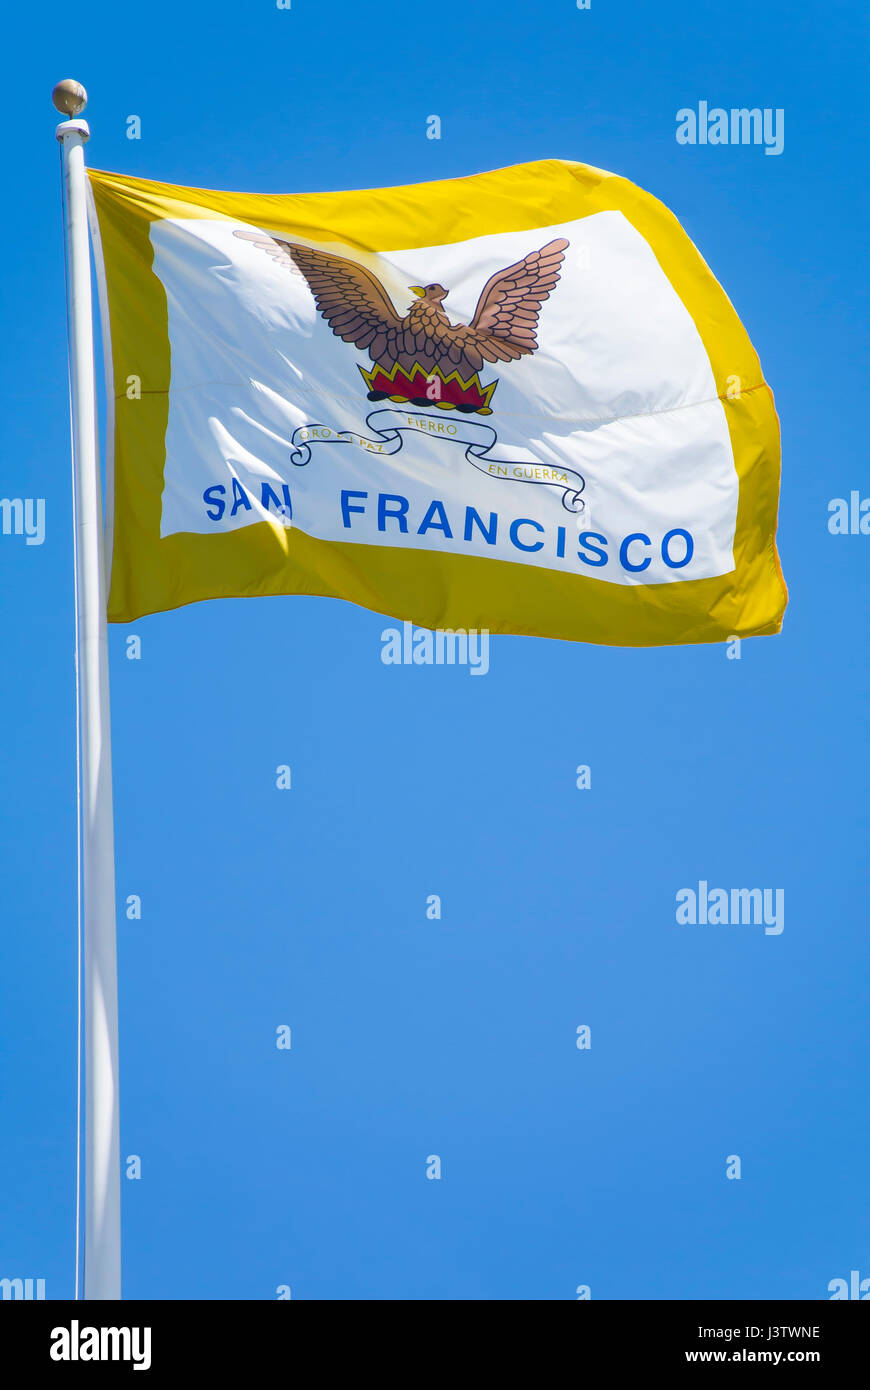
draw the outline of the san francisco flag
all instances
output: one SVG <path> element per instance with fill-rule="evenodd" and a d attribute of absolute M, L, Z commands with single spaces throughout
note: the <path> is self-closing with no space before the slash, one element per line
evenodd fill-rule
<path fill-rule="evenodd" d="M 709 642 L 779 631 L 787 597 L 775 546 L 780 464 L 778 418 L 755 351 L 724 291 L 669 210 L 625 179 L 582 164 L 549 160 L 458 179 L 397 188 L 282 196 L 206 191 L 90 171 L 114 414 L 110 485 L 110 620 L 115 622 L 222 596 L 301 594 L 337 597 L 429 629 L 480 629 L 630 646 Z"/>

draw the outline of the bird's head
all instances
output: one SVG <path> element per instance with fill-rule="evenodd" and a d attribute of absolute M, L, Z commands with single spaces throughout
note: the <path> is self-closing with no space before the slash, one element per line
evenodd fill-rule
<path fill-rule="evenodd" d="M 413 293 L 421 298 L 432 302 L 439 303 L 447 296 L 448 292 L 442 285 L 436 283 L 423 286 L 411 286 L 410 288 Z"/>

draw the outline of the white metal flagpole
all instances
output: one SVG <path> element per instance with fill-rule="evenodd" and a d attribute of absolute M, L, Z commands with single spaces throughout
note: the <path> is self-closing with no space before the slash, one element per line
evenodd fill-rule
<path fill-rule="evenodd" d="M 53 89 L 54 105 L 68 118 L 56 128 L 62 151 L 66 238 L 72 443 L 73 447 L 78 656 L 82 880 L 84 898 L 85 1172 L 85 1238 L 84 1293 L 86 1299 L 121 1299 L 120 1176 L 118 1022 L 112 786 L 107 636 L 102 503 L 98 453 L 89 239 L 84 145 L 89 137 L 88 124 L 77 118 L 86 106 L 87 95 L 80 83 L 65 79 Z"/>

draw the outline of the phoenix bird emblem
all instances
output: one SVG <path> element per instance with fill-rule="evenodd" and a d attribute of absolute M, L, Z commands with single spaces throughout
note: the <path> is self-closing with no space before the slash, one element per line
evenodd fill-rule
<path fill-rule="evenodd" d="M 319 311 L 339 339 L 369 353 L 374 368 L 359 368 L 368 387 L 368 399 L 408 402 L 418 406 L 491 414 L 490 403 L 497 381 L 482 386 L 479 375 L 484 363 L 509 362 L 534 353 L 538 346 L 536 334 L 541 307 L 557 283 L 568 240 L 559 237 L 491 276 L 481 291 L 471 323 L 453 322 L 442 306 L 450 291 L 439 283 L 408 287 L 414 297 L 406 314 L 399 314 L 381 282 L 368 268 L 349 259 L 271 235 L 239 230 L 234 235 L 253 243 L 278 262 L 299 270 L 306 281 Z"/>

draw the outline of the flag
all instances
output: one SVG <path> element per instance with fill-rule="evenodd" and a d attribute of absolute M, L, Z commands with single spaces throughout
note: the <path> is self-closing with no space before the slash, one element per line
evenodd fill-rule
<path fill-rule="evenodd" d="M 113 418 L 108 490 L 109 621 L 122 622 L 208 598 L 287 594 L 334 596 L 429 629 L 484 630 L 632 646 L 708 642 L 779 631 L 787 597 L 775 545 L 780 463 L 778 419 L 757 356 L 729 299 L 676 219 L 659 201 L 624 178 L 576 162 L 547 160 L 462 178 L 395 188 L 285 196 L 208 191 L 89 171 Z"/>

